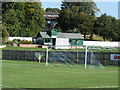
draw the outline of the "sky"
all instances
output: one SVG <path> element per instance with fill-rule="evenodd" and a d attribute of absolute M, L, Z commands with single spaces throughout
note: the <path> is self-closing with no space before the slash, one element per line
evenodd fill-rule
<path fill-rule="evenodd" d="M 118 1 L 115 1 L 114 2 L 109 0 L 109 1 L 95 1 L 96 4 L 98 9 L 100 9 L 100 12 L 99 13 L 97 13 L 97 16 L 100 16 L 102 14 L 106 13 L 107 15 L 109 15 L 118 19 Z M 52 2 L 51 0 L 48 1 L 48 0 L 44 0 L 44 1 L 42 1 L 42 6 L 44 9 L 50 7 L 50 8 L 61 8 L 61 0 L 57 0 L 55 1 L 53 0 Z M 109 2 L 110 1 L 110 2 Z"/>

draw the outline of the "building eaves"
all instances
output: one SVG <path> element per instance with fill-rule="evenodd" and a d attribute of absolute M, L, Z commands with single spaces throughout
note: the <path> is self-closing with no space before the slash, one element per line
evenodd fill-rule
<path fill-rule="evenodd" d="M 83 34 L 77 33 L 63 33 L 59 32 L 61 33 L 57 33 L 57 37 L 60 38 L 65 38 L 78 39 L 83 39 L 85 38 L 81 35 Z"/>
<path fill-rule="evenodd" d="M 45 32 L 40 32 L 40 34 L 42 37 L 43 38 L 52 38 Z"/>
<path fill-rule="evenodd" d="M 61 13 L 57 12 L 45 12 L 44 16 L 45 15 L 59 15 Z"/>

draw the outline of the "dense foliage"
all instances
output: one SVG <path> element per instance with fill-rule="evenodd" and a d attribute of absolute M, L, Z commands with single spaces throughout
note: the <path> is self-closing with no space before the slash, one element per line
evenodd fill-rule
<path fill-rule="evenodd" d="M 119 31 L 120 27 L 120 20 L 115 19 L 114 17 L 108 16 L 105 14 L 103 14 L 99 17 L 98 18 L 95 23 L 94 28 L 95 32 L 94 30 L 94 33 L 99 35 L 103 37 L 104 41 L 107 39 L 108 40 L 119 41 L 120 39 L 120 29 Z"/>
<path fill-rule="evenodd" d="M 47 8 L 44 10 L 47 12 L 60 12 L 60 9 L 58 8 L 49 8 L 51 7 Z"/>
<path fill-rule="evenodd" d="M 59 21 L 59 25 L 63 31 L 64 32 L 70 32 L 68 31 L 77 32 L 82 32 L 80 33 L 84 34 L 84 38 L 86 39 L 86 34 L 88 33 L 92 33 L 91 31 L 93 27 L 93 23 L 95 15 L 96 12 L 100 10 L 98 8 L 97 10 L 96 4 L 93 2 L 73 2 L 75 3 L 71 2 L 63 2 L 62 4 L 60 16 L 58 20 Z"/>
<path fill-rule="evenodd" d="M 95 34 L 103 37 L 104 40 L 116 41 L 120 41 L 120 29 L 119 31 L 120 25 L 120 20 L 117 19 L 111 16 L 105 15 L 107 14 L 103 14 L 99 17 L 96 17 L 96 13 L 101 10 L 99 10 L 94 2 L 62 2 L 61 6 L 61 10 L 57 8 L 46 8 L 45 11 L 41 8 L 42 6 L 40 2 L 4 2 L 2 6 L 3 10 L 2 11 L 3 15 L 2 20 L 2 36 L 4 39 L 3 41 L 7 39 L 8 36 L 15 37 L 17 36 L 22 37 L 31 37 L 36 36 L 38 32 L 42 31 L 45 27 L 45 21 L 44 12 L 59 12 L 60 14 L 58 20 L 58 25 L 56 25 L 59 30 L 57 31 L 66 32 L 79 32 L 83 34 L 84 35 L 84 39 L 86 39 L 86 35 L 89 35 L 91 40 L 93 39 L 93 34 Z"/>
<path fill-rule="evenodd" d="M 104 41 L 105 40 L 119 41 L 120 39 L 120 29 L 119 31 L 120 25 L 120 20 L 117 20 L 116 18 L 109 16 L 105 14 L 103 14 L 99 17 L 96 17 L 96 13 L 101 10 L 99 10 L 94 2 L 63 2 L 62 5 L 60 15 L 58 19 L 58 25 L 62 30 L 64 32 L 79 32 L 83 34 L 84 35 L 84 39 L 86 39 L 86 35 L 90 35 L 89 39 L 90 37 L 91 41 L 93 37 L 93 34 L 96 34 L 103 37 Z"/>
<path fill-rule="evenodd" d="M 6 43 L 12 45 L 13 43 L 17 43 L 18 45 L 23 44 L 32 44 L 32 41 L 24 40 L 16 39 L 11 40 L 13 41 L 9 41 Z"/>
<path fill-rule="evenodd" d="M 42 30 L 45 26 L 44 11 L 41 7 L 41 3 L 39 2 L 4 2 L 3 5 L 3 22 L 7 28 L 7 32 L 9 33 L 9 36 L 16 37 L 14 36 L 19 36 L 23 37 L 24 35 L 24 37 L 35 36 L 38 32 L 42 31 Z M 4 29 L 3 30 L 4 32 Z"/>

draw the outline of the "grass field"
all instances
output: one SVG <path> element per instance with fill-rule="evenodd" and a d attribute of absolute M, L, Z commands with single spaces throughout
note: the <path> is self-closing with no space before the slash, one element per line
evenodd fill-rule
<path fill-rule="evenodd" d="M 81 67 L 71 66 L 64 65 L 58 66 L 50 66 L 46 67 L 44 63 L 39 64 L 38 62 L 30 61 L 22 61 L 6 60 L 2 60 L 2 76 L 3 82 L 1 86 L 4 88 L 118 88 L 118 67 L 110 66 L 104 67 L 106 68 L 96 69 L 85 69 Z"/>

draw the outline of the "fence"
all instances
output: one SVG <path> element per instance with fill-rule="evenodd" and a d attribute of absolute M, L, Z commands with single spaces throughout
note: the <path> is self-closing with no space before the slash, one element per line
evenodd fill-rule
<path fill-rule="evenodd" d="M 22 50 L 2 50 L 2 59 L 9 60 L 23 60 L 34 61 L 38 61 L 37 57 L 35 56 L 39 53 L 40 53 L 42 57 L 42 60 L 40 61 L 45 62 L 46 58 L 46 51 L 38 51 L 28 50 L 30 51 Z M 66 57 L 68 61 L 69 60 L 75 63 L 79 63 L 83 64 L 84 62 L 85 56 L 85 52 L 77 51 L 49 51 L 49 60 L 57 60 L 57 58 L 59 62 L 60 58 L 62 59 L 66 59 Z M 100 64 L 107 65 L 119 65 L 119 61 L 115 60 L 110 60 L 110 55 L 113 54 L 117 54 L 119 53 L 111 52 L 94 52 L 95 57 L 97 57 L 97 59 L 102 63 Z"/>
<path fill-rule="evenodd" d="M 5 45 L 0 45 L 0 48 L 5 48 L 7 46 Z"/>
<path fill-rule="evenodd" d="M 119 44 L 120 42 L 114 42 L 102 41 L 83 41 L 83 45 L 87 46 L 85 45 L 90 46 L 95 46 L 108 47 L 119 47 Z"/>

